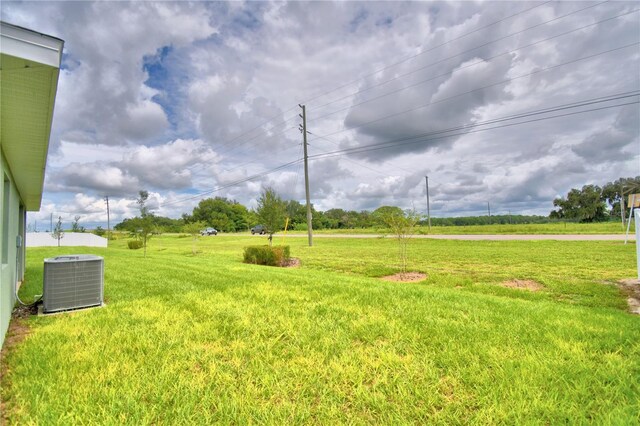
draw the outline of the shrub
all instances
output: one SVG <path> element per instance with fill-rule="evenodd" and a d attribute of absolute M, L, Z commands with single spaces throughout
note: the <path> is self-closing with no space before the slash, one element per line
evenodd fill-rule
<path fill-rule="evenodd" d="M 271 246 L 265 245 L 263 246 L 253 246 L 245 247 L 244 252 L 244 262 L 246 263 L 273 266 L 284 266 L 290 259 L 290 246 Z"/>
<path fill-rule="evenodd" d="M 139 240 L 130 240 L 132 241 L 128 241 L 128 248 L 133 250 L 140 249 L 143 247 L 143 242 Z"/>

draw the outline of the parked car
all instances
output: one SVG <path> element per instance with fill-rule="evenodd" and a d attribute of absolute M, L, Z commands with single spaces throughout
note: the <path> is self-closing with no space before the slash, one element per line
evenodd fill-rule
<path fill-rule="evenodd" d="M 257 233 L 257 234 L 264 235 L 266 232 L 266 230 L 264 226 L 262 225 L 257 225 L 252 228 L 251 229 L 251 234 L 253 235 Z"/>
<path fill-rule="evenodd" d="M 218 231 L 215 228 L 209 227 L 200 232 L 202 236 L 217 235 Z"/>

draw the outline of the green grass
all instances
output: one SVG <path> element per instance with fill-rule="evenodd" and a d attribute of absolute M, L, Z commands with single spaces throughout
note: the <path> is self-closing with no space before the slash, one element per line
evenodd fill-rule
<path fill-rule="evenodd" d="M 410 269 L 428 273 L 426 282 L 409 284 L 383 282 L 376 277 L 397 271 L 396 245 L 392 239 L 318 239 L 311 249 L 299 238 L 287 240 L 293 256 L 302 259 L 301 269 L 283 269 L 241 264 L 242 247 L 264 241 L 261 237 L 206 237 L 198 243 L 199 254 L 192 255 L 191 238 L 168 236 L 152 238 L 146 260 L 140 251 L 126 250 L 126 241 L 115 241 L 110 249 L 28 249 L 27 283 L 20 291 L 25 298 L 41 292 L 42 259 L 64 253 L 89 252 L 105 256 L 105 291 L 108 307 L 28 319 L 32 334 L 8 353 L 1 391 L 10 424 L 109 424 L 256 423 L 260 424 L 319 423 L 450 424 L 577 423 L 630 424 L 640 422 L 640 318 L 626 313 L 624 297 L 611 282 L 635 276 L 635 246 L 615 242 L 503 241 L 413 240 L 410 247 Z M 537 280 L 546 287 L 538 293 L 502 288 L 498 283 L 513 278 Z"/>
<path fill-rule="evenodd" d="M 514 234 L 518 235 L 529 234 L 623 234 L 626 228 L 623 228 L 620 222 L 612 221 L 613 222 L 593 223 L 559 223 L 536 224 L 517 224 L 511 225 L 507 224 L 462 226 L 432 226 L 430 231 L 426 226 L 416 227 L 416 234 L 450 235 L 493 234 Z M 364 229 L 344 229 L 322 230 L 314 230 L 314 233 L 327 234 L 352 234 L 357 233 L 372 234 L 370 233 L 381 234 L 390 232 L 384 228 L 366 228 Z M 300 231 L 295 231 L 295 233 L 303 233 Z"/>

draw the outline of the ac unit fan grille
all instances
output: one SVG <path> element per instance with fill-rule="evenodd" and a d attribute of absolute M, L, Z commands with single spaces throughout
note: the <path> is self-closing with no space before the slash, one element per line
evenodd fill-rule
<path fill-rule="evenodd" d="M 104 265 L 102 257 L 89 255 L 76 255 L 72 256 L 63 256 L 45 260 L 44 273 L 44 289 L 43 293 L 44 307 L 44 312 L 52 312 L 75 309 L 99 305 L 103 304 L 103 275 Z"/>

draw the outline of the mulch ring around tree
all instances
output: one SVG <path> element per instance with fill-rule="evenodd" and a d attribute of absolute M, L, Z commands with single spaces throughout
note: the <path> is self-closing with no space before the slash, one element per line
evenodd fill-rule
<path fill-rule="evenodd" d="M 403 282 L 407 283 L 423 281 L 427 279 L 427 275 L 423 273 L 417 272 L 408 272 L 404 273 L 397 273 L 392 275 L 381 277 L 381 279 L 385 281 L 398 282 Z"/>
<path fill-rule="evenodd" d="M 626 294 L 630 312 L 637 315 L 640 315 L 640 280 L 636 279 L 626 279 L 618 282 L 619 288 Z"/>
<path fill-rule="evenodd" d="M 544 289 L 545 287 L 541 284 L 537 282 L 532 280 L 527 280 L 513 279 L 500 283 L 501 286 L 508 288 L 520 289 L 525 290 L 536 292 Z"/>
<path fill-rule="evenodd" d="M 282 267 L 289 268 L 296 268 L 301 266 L 301 262 L 300 259 L 291 257 L 292 258 L 290 258 L 282 264 Z"/>

